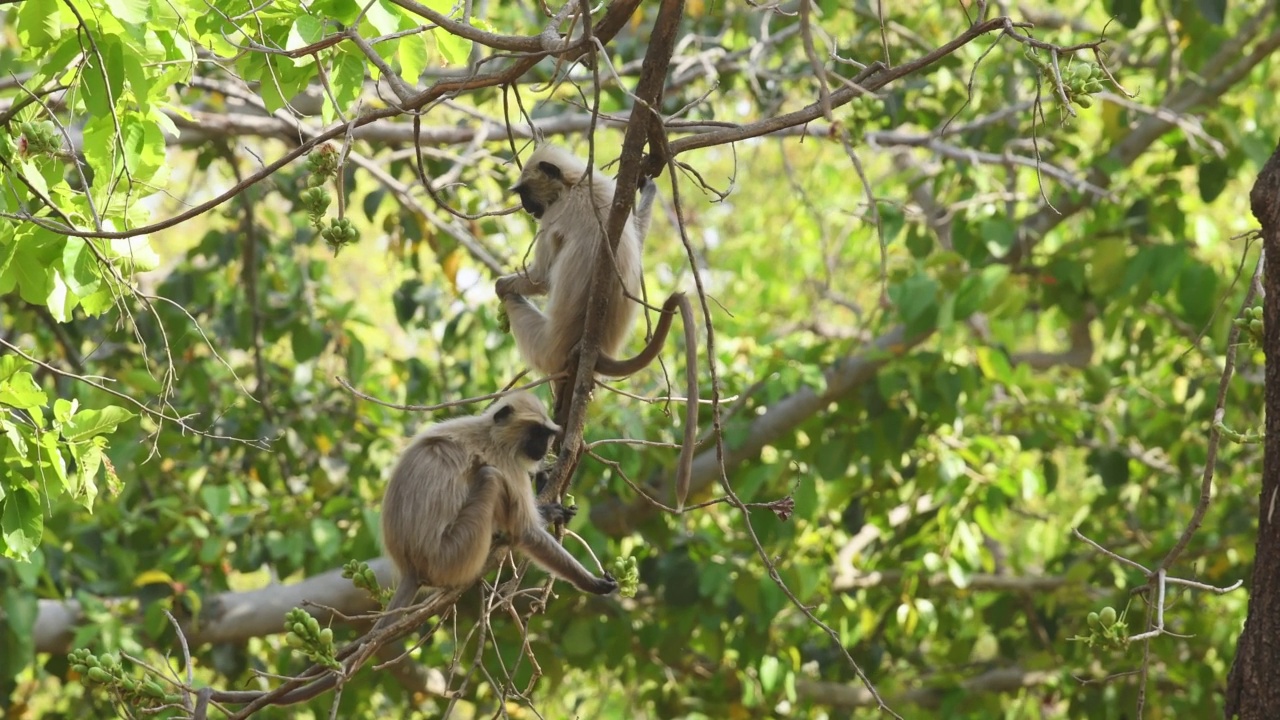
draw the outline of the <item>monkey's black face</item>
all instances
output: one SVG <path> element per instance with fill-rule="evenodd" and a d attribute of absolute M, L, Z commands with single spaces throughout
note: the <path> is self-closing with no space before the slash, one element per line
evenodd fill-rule
<path fill-rule="evenodd" d="M 544 205 L 535 199 L 532 189 L 522 183 L 513 187 L 511 190 L 519 195 L 523 209 L 532 215 L 540 220 L 546 209 Z"/>
<path fill-rule="evenodd" d="M 536 461 L 541 460 L 546 456 L 552 440 L 556 434 L 556 430 L 544 425 L 536 425 L 530 427 L 525 436 L 522 450 L 529 459 Z"/>

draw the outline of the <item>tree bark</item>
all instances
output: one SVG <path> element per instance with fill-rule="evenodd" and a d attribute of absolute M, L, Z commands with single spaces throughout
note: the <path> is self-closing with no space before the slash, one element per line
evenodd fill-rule
<path fill-rule="evenodd" d="M 1261 171 L 1250 195 L 1252 211 L 1260 223 L 1264 254 L 1264 322 L 1266 435 L 1259 508 L 1258 533 L 1248 616 L 1237 646 L 1237 654 L 1228 678 L 1224 717 L 1257 720 L 1280 718 L 1280 516 L 1277 511 L 1280 500 L 1280 276 L 1276 263 L 1280 261 L 1280 145 L 1276 149 Z"/>

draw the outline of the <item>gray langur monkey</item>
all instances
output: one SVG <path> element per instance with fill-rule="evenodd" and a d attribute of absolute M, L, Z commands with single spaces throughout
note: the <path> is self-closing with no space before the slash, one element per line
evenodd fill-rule
<path fill-rule="evenodd" d="M 520 196 L 522 207 L 539 221 L 532 264 L 526 270 L 497 278 L 495 291 L 503 303 L 518 350 L 527 363 L 540 372 L 550 375 L 564 370 L 583 333 L 598 252 L 610 252 L 604 226 L 617 187 L 614 180 L 597 171 L 590 172 L 587 163 L 559 146 L 544 143 L 533 150 L 512 190 Z M 608 288 L 608 309 L 600 341 L 600 352 L 594 371 L 601 376 L 621 377 L 635 373 L 656 359 L 666 339 L 675 311 L 680 310 L 685 331 L 687 399 L 684 442 L 677 466 L 676 503 L 682 508 L 691 479 L 693 453 L 696 442 L 698 392 L 696 354 L 697 342 L 691 305 L 683 293 L 673 293 L 663 305 L 652 339 L 634 358 L 617 359 L 638 315 L 642 269 L 641 252 L 650 223 L 657 184 L 642 177 L 641 198 L 625 225 L 614 254 L 616 272 Z M 529 295 L 547 295 L 543 312 L 528 300 Z"/>
<path fill-rule="evenodd" d="M 544 526 L 554 521 L 568 521 L 577 510 L 556 503 L 537 506 L 528 475 L 540 463 L 560 428 L 549 418 L 541 401 L 528 392 L 515 392 L 495 402 L 481 414 L 450 419 L 427 427 L 410 442 L 394 469 L 384 497 L 382 512 L 383 543 L 400 577 L 399 586 L 371 634 L 396 621 L 395 611 L 411 605 L 422 585 L 457 588 L 469 585 L 481 577 L 493 545 L 506 545 L 522 552 L 537 564 L 585 592 L 606 595 L 619 587 L 610 573 L 597 578 L 564 549 Z M 300 677 L 301 686 L 277 693 L 202 690 L 197 700 L 197 718 L 208 702 L 249 703 L 242 713 L 266 704 L 281 706 L 306 701 L 336 686 L 341 675 L 315 667 Z M 337 653 L 339 660 L 350 657 L 363 638 Z"/>
<path fill-rule="evenodd" d="M 539 465 L 560 428 L 549 418 L 541 401 L 526 391 L 504 396 L 479 415 L 456 418 L 431 425 L 414 438 L 395 466 L 383 500 L 382 523 L 384 549 L 400 575 L 399 585 L 375 631 L 394 620 L 391 612 L 412 604 L 420 586 L 459 587 L 470 585 L 482 575 L 492 544 L 504 543 L 528 556 L 535 564 L 587 593 L 610 594 L 619 586 L 610 574 L 598 578 L 585 568 L 545 529 L 548 523 L 568 521 L 577 510 L 556 503 L 537 506 L 528 475 Z"/>

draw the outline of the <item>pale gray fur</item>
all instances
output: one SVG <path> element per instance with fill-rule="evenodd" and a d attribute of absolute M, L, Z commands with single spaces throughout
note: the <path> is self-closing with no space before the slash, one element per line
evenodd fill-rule
<path fill-rule="evenodd" d="M 387 612 L 412 604 L 420 586 L 461 587 L 472 584 L 483 572 L 496 534 L 549 572 L 568 581 L 584 592 L 608 594 L 618 587 L 612 576 L 595 577 L 564 549 L 544 527 L 550 518 L 572 516 L 572 510 L 554 506 L 538 507 L 528 477 L 542 459 L 552 438 L 561 429 L 549 418 L 541 401 L 525 391 L 503 397 L 480 415 L 452 419 L 429 426 L 413 439 L 394 468 L 382 505 L 383 546 L 402 579 Z M 395 619 L 390 613 L 377 624 L 379 628 Z"/>
<path fill-rule="evenodd" d="M 519 352 L 536 371 L 549 374 L 561 371 L 582 337 L 592 276 L 599 252 L 608 252 L 604 229 L 616 189 L 615 181 L 596 170 L 587 181 L 587 164 L 561 147 L 544 143 L 531 154 L 513 190 L 520 194 L 524 208 L 540 219 L 533 261 L 524 271 L 497 279 L 497 294 L 503 299 Z M 649 224 L 657 184 L 647 180 L 638 205 L 625 225 L 614 256 L 616 273 L 609 287 L 609 310 L 600 340 L 601 354 L 617 359 L 636 320 L 639 304 L 626 296 L 641 297 L 641 249 Z M 535 307 L 525 296 L 548 294 L 544 312 Z"/>

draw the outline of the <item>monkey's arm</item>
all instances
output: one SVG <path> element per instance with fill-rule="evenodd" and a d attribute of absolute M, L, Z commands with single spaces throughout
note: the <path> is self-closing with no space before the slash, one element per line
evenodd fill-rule
<path fill-rule="evenodd" d="M 642 175 L 640 187 L 640 200 L 636 205 L 633 213 L 633 217 L 641 246 L 642 248 L 647 235 L 651 220 L 652 208 L 656 195 L 657 187 L 655 181 Z"/>
<path fill-rule="evenodd" d="M 527 364 L 539 372 L 550 374 L 558 372 L 563 369 L 572 348 L 571 342 L 577 342 L 572 334 L 564 331 L 557 333 L 549 317 L 537 308 L 523 295 L 509 295 L 503 300 L 508 317 L 511 331 L 521 355 Z"/>
<path fill-rule="evenodd" d="M 525 529 L 518 541 L 517 548 L 525 554 L 536 564 L 550 573 L 571 583 L 581 591 L 603 595 L 611 594 L 618 586 L 616 580 L 606 572 L 603 577 L 596 577 L 584 567 L 556 541 L 555 537 L 541 527 L 532 526 Z"/>
<path fill-rule="evenodd" d="M 546 236 L 540 231 L 536 240 L 533 263 L 522 271 L 499 277 L 495 284 L 495 290 L 500 299 L 512 295 L 536 296 L 548 294 L 550 271 L 563 238 Z"/>

